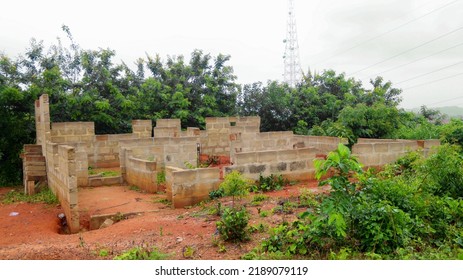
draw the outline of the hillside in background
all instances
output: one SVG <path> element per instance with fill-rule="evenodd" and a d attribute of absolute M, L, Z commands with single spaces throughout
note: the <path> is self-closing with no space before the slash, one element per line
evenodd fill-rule
<path fill-rule="evenodd" d="M 442 114 L 448 115 L 447 116 L 450 118 L 454 118 L 463 117 L 463 109 L 462 107 L 454 106 L 447 106 L 445 107 L 433 107 L 429 109 L 439 110 Z M 420 112 L 420 108 L 414 108 L 409 111 L 411 111 L 416 113 Z"/>

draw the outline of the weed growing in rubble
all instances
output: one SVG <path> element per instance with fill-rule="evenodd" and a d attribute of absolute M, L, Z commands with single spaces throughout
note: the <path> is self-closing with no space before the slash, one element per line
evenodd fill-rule
<path fill-rule="evenodd" d="M 189 162 L 187 161 L 185 161 L 184 164 L 187 169 L 196 169 L 197 167 Z"/>
<path fill-rule="evenodd" d="M 98 254 L 100 257 L 107 257 L 109 255 L 109 251 L 106 249 L 101 249 Z"/>
<path fill-rule="evenodd" d="M 196 251 L 194 247 L 190 246 L 185 246 L 182 251 L 183 255 L 184 258 L 189 259 L 193 259 L 194 255 Z"/>
<path fill-rule="evenodd" d="M 173 203 L 169 200 L 165 198 L 163 198 L 161 199 L 155 200 L 155 202 L 158 202 L 164 204 L 168 206 L 171 206 L 172 204 Z"/>
<path fill-rule="evenodd" d="M 164 168 L 162 168 L 161 171 L 157 172 L 157 183 L 158 185 L 163 184 L 166 182 L 166 173 Z"/>
<path fill-rule="evenodd" d="M 261 205 L 263 201 L 267 200 L 268 199 L 270 198 L 266 195 L 262 194 L 257 194 L 253 196 L 251 203 L 252 205 L 257 206 Z"/>
<path fill-rule="evenodd" d="M 129 250 L 122 253 L 122 254 L 115 257 L 114 260 L 163 260 L 167 259 L 170 255 L 160 252 L 156 247 L 148 248 L 140 247 L 136 247 Z"/>

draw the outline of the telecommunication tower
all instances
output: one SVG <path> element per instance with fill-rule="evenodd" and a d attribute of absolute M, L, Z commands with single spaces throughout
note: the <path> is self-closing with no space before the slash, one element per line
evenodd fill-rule
<path fill-rule="evenodd" d="M 294 12 L 294 0 L 288 0 L 289 6 L 288 18 L 287 23 L 287 29 L 286 38 L 283 42 L 285 43 L 284 64 L 284 81 L 291 86 L 295 86 L 297 82 L 301 81 L 301 77 L 302 71 L 300 65 L 299 48 L 298 44 L 296 24 L 296 20 Z"/>

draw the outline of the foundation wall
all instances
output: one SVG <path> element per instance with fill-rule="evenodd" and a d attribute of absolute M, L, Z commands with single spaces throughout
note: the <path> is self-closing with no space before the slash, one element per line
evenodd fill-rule
<path fill-rule="evenodd" d="M 209 196 L 209 192 L 218 188 L 220 181 L 220 172 L 219 168 L 208 168 L 187 170 L 175 167 L 167 166 L 166 169 L 166 188 L 167 198 L 171 201 L 174 208 L 180 208 L 196 204 L 208 198 Z"/>
<path fill-rule="evenodd" d="M 47 170 L 49 187 L 59 200 L 65 214 L 69 228 L 71 233 L 75 233 L 79 231 L 80 227 L 79 222 L 77 183 L 76 162 L 76 155 L 74 147 L 52 143 L 48 142 L 46 146 Z"/>
<path fill-rule="evenodd" d="M 307 180 L 313 178 L 315 171 L 313 161 L 320 150 L 313 148 L 302 148 L 300 149 L 276 150 L 270 151 L 248 152 L 236 154 L 235 163 L 233 166 L 225 167 L 225 173 L 227 174 L 235 170 L 236 170 L 248 178 L 256 181 L 262 173 L 263 176 L 268 176 L 272 174 L 280 174 L 290 180 Z"/>

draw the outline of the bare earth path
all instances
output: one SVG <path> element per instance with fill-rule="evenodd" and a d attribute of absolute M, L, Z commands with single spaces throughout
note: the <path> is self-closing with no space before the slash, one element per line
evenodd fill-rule
<path fill-rule="evenodd" d="M 111 259 L 122 252 L 137 246 L 156 247 L 162 252 L 168 253 L 171 259 L 238 259 L 260 243 L 261 239 L 265 237 L 267 233 L 253 233 L 250 242 L 237 244 L 231 243 L 224 243 L 221 249 L 217 245 L 216 222 L 220 218 L 212 213 L 217 202 L 204 203 L 187 209 L 173 209 L 164 202 L 165 196 L 161 194 L 151 194 L 141 193 L 124 186 L 102 187 L 78 190 L 82 220 L 90 215 L 132 211 L 133 212 L 145 212 L 120 221 L 109 227 L 70 235 L 60 234 L 57 215 L 62 212 L 59 205 L 32 204 L 26 203 L 0 204 L 0 259 Z M 318 187 L 315 180 L 287 187 L 282 190 L 266 193 L 270 198 L 261 205 L 253 206 L 248 203 L 247 208 L 252 215 L 250 225 L 262 223 L 271 227 L 285 219 L 294 219 L 294 215 L 271 214 L 263 219 L 257 212 L 261 210 L 271 210 L 283 198 L 296 198 L 303 187 L 315 192 L 326 190 Z M 3 195 L 11 189 L 0 187 L 0 200 Z M 226 205 L 230 202 L 230 198 L 221 198 L 221 204 Z M 187 247 L 194 254 L 185 256 L 184 252 Z M 251 201 L 252 196 L 242 201 L 244 203 Z M 13 212 L 20 213 L 15 216 L 9 216 Z"/>

